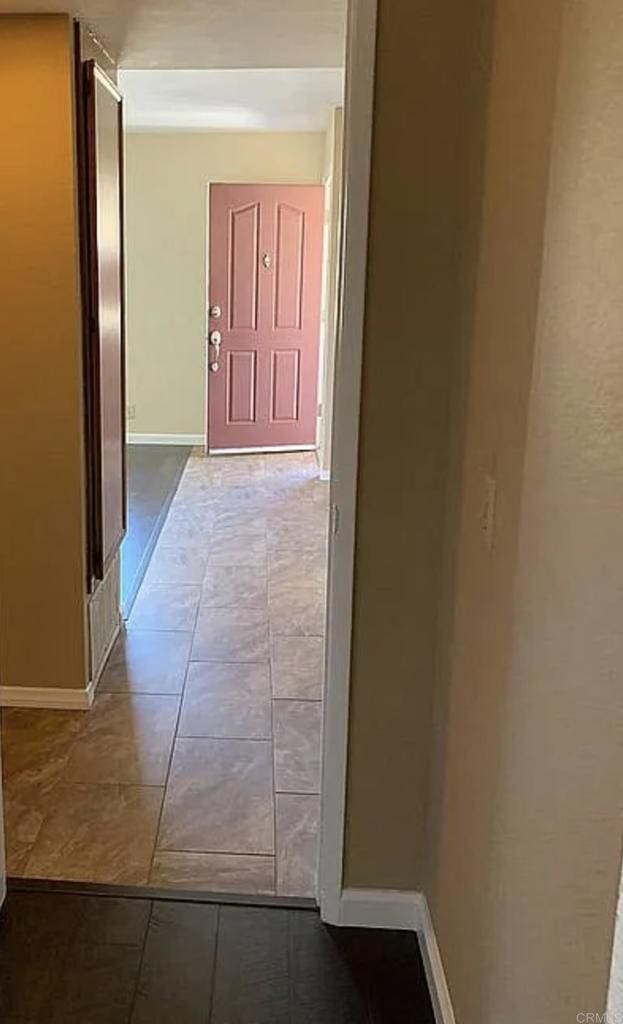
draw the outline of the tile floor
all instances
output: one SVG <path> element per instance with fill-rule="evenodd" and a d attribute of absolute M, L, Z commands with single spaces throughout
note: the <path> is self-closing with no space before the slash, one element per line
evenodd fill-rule
<path fill-rule="evenodd" d="M 16 891 L 10 888 L 0 924 L 0 1020 L 5 1024 L 253 1024 L 415 1024 L 435 1024 L 417 937 L 413 932 L 326 927 L 312 910 L 136 898 L 126 899 L 48 891 Z"/>
<path fill-rule="evenodd" d="M 111 657 L 90 713 L 10 709 L 2 714 L 8 868 L 11 875 L 232 892 L 310 896 L 314 894 L 319 801 L 323 642 L 326 582 L 328 487 L 319 480 L 314 454 L 204 458 L 196 453 L 188 462 L 127 626 Z"/>

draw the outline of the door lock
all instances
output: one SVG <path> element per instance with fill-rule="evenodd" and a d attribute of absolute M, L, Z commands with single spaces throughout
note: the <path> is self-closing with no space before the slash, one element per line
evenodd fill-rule
<path fill-rule="evenodd" d="M 217 304 L 213 304 L 215 305 L 210 306 L 209 312 L 209 316 L 213 319 L 218 319 L 221 317 L 222 313 L 221 307 Z"/>

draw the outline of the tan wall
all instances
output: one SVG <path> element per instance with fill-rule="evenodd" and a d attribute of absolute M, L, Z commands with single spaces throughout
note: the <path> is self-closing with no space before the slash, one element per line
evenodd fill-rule
<path fill-rule="evenodd" d="M 206 202 L 208 181 L 316 183 L 322 180 L 325 136 L 321 134 L 221 133 L 129 133 L 126 140 L 128 403 L 136 408 L 136 418 L 128 423 L 130 432 L 204 435 L 205 403 Z"/>
<path fill-rule="evenodd" d="M 465 224 L 465 183 L 468 172 L 468 88 L 477 42 L 477 4 L 458 0 L 426 0 L 412 5 L 380 0 L 372 171 L 371 215 L 361 422 L 346 840 L 345 881 L 349 886 L 411 888 L 421 887 L 431 705 L 435 671 L 437 616 L 448 439 L 450 385 L 461 333 L 462 253 Z"/>
<path fill-rule="evenodd" d="M 623 14 L 617 0 L 585 0 L 572 4 L 498 0 L 496 15 L 481 248 L 470 381 L 449 689 L 440 709 L 429 868 L 426 886 L 457 1017 L 461 1024 L 566 1024 L 582 1012 L 604 1012 L 623 825 L 623 695 L 619 670 L 623 660 L 623 417 L 623 295 L 620 282 L 623 263 L 623 72 L 620 60 Z M 498 481 L 496 543 L 489 553 L 479 526 L 487 472 Z"/>
<path fill-rule="evenodd" d="M 3 141 L 0 165 L 0 308 L 3 314 L 0 353 L 0 434 L 3 440 L 0 480 L 0 681 L 4 686 L 81 687 L 86 683 L 87 663 L 84 590 L 83 451 L 82 368 L 75 175 L 72 34 L 70 19 L 60 16 L 0 16 L 0 105 Z"/>

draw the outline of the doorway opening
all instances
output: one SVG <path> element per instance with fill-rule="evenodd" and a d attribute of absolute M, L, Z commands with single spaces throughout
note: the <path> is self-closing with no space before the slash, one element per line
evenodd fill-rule
<path fill-rule="evenodd" d="M 280 70 L 277 85 L 264 81 L 262 97 L 273 95 L 306 98 L 290 127 L 239 131 L 241 81 L 232 123 L 219 119 L 218 128 L 163 124 L 161 118 L 184 117 L 213 72 L 122 71 L 116 80 L 126 104 L 127 397 L 129 530 L 122 553 L 124 622 L 87 714 L 15 710 L 5 718 L 5 755 L 10 767 L 27 734 L 42 737 L 34 759 L 53 748 L 57 764 L 49 788 L 35 787 L 24 800 L 19 780 L 31 765 L 11 770 L 6 791 L 10 874 L 23 877 L 316 898 L 320 797 L 328 548 L 330 428 L 336 324 L 341 208 L 342 68 Z M 226 72 L 251 81 L 254 89 L 274 72 Z M 185 74 L 191 96 L 180 102 L 179 76 Z M 168 88 L 176 101 L 163 113 Z"/>

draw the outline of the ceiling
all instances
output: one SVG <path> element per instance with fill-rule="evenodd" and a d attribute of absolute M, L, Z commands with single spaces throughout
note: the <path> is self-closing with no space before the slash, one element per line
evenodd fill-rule
<path fill-rule="evenodd" d="M 306 68 L 337 67 L 343 64 L 344 52 L 346 0 L 0 0 L 0 13 L 28 13 L 66 11 L 81 18 L 124 68 Z"/>
<path fill-rule="evenodd" d="M 125 100 L 125 124 L 129 130 L 226 130 L 267 131 L 322 131 L 326 130 L 330 109 L 342 103 L 343 89 L 343 72 L 341 68 L 265 69 L 146 71 L 127 70 L 119 72 L 119 84 Z"/>

